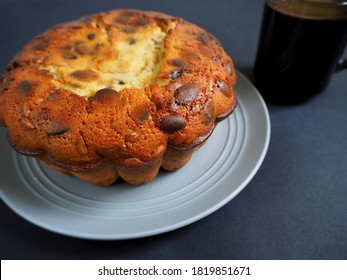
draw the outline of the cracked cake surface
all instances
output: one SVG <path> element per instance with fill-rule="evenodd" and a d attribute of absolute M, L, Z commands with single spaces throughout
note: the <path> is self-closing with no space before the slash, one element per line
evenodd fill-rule
<path fill-rule="evenodd" d="M 238 101 L 233 87 L 236 77 L 232 60 L 225 52 L 218 41 L 207 31 L 183 19 L 155 12 L 132 10 L 115 10 L 93 15 L 52 27 L 28 43 L 10 62 L 0 82 L 0 124 L 7 127 L 9 141 L 13 148 L 24 155 L 33 156 L 45 162 L 56 170 L 98 185 L 110 185 L 120 177 L 130 184 L 143 184 L 155 178 L 160 167 L 170 171 L 179 168 L 188 162 L 194 151 L 204 143 L 213 131 L 216 124 L 232 113 Z"/>

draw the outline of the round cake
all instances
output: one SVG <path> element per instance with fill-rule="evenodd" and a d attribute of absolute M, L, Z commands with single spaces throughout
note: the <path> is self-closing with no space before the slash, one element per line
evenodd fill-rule
<path fill-rule="evenodd" d="M 233 88 L 236 78 L 232 60 L 225 52 L 218 41 L 207 31 L 183 19 L 155 12 L 132 10 L 115 10 L 93 15 L 53 27 L 31 41 L 10 62 L 0 82 L 0 124 L 7 127 L 9 143 L 19 153 L 42 160 L 56 170 L 68 174 L 97 185 L 111 185 L 120 177 L 130 184 L 145 184 L 156 177 L 160 167 L 170 171 L 180 168 L 190 160 L 192 153 L 208 139 L 217 123 L 232 113 L 238 102 Z"/>

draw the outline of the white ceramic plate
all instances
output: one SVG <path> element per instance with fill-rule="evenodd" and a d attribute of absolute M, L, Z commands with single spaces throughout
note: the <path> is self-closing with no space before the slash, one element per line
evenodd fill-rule
<path fill-rule="evenodd" d="M 236 88 L 239 101 L 237 109 L 230 117 L 218 124 L 214 132 L 205 145 L 196 151 L 188 165 L 174 172 L 161 172 L 155 180 L 143 186 L 135 187 L 124 183 L 109 187 L 97 187 L 80 181 L 72 177 L 56 173 L 45 165 L 32 158 L 22 156 L 14 152 L 7 143 L 6 129 L 0 128 L 0 176 L 1 198 L 8 206 L 25 219 L 45 229 L 68 236 L 91 239 L 106 240 L 128 239 L 149 236 L 173 230 L 194 222 L 208 215 L 223 206 L 239 193 L 253 177 L 262 163 L 268 147 L 270 135 L 270 124 L 267 109 L 257 90 L 240 72 Z"/>

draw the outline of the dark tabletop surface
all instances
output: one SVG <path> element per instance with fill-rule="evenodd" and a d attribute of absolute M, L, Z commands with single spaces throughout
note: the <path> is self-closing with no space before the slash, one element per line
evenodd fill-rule
<path fill-rule="evenodd" d="M 271 121 L 271 141 L 265 160 L 254 178 L 242 192 L 226 205 L 207 217 L 186 227 L 156 236 L 127 241 L 93 241 L 71 238 L 52 233 L 31 224 L 18 216 L 2 202 L 0 202 L 0 259 L 226 259 L 347 259 L 347 71 L 335 74 L 328 89 L 323 93 L 306 103 L 294 106 L 277 106 L 268 104 Z M 252 69 L 255 58 L 263 5 L 262 0 L 236 0 L 228 1 L 214 0 L 134 1 L 108 0 L 63 1 L 15 0 L 0 0 L 0 66 L 1 72 L 16 52 L 31 39 L 52 25 L 77 18 L 84 15 L 115 8 L 133 8 L 155 10 L 185 18 L 207 29 L 216 36 L 233 59 L 237 68 L 252 80 Z M 0 168 L 5 164 L 0 158 Z"/>

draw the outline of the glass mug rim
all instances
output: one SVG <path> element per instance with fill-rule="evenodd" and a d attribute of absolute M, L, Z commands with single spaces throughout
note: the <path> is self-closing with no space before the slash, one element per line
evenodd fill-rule
<path fill-rule="evenodd" d="M 266 0 L 267 4 L 274 9 L 282 13 L 294 16 L 305 18 L 325 20 L 327 19 L 338 20 L 347 20 L 347 0 L 335 1 L 309 0 Z"/>
<path fill-rule="evenodd" d="M 267 2 L 286 2 L 291 3 L 289 2 L 296 3 L 302 3 L 302 4 L 323 6 L 328 7 L 326 6 L 342 7 L 346 6 L 347 8 L 347 0 L 337 1 L 333 1 L 311 0 L 272 0 L 267 0 Z"/>

